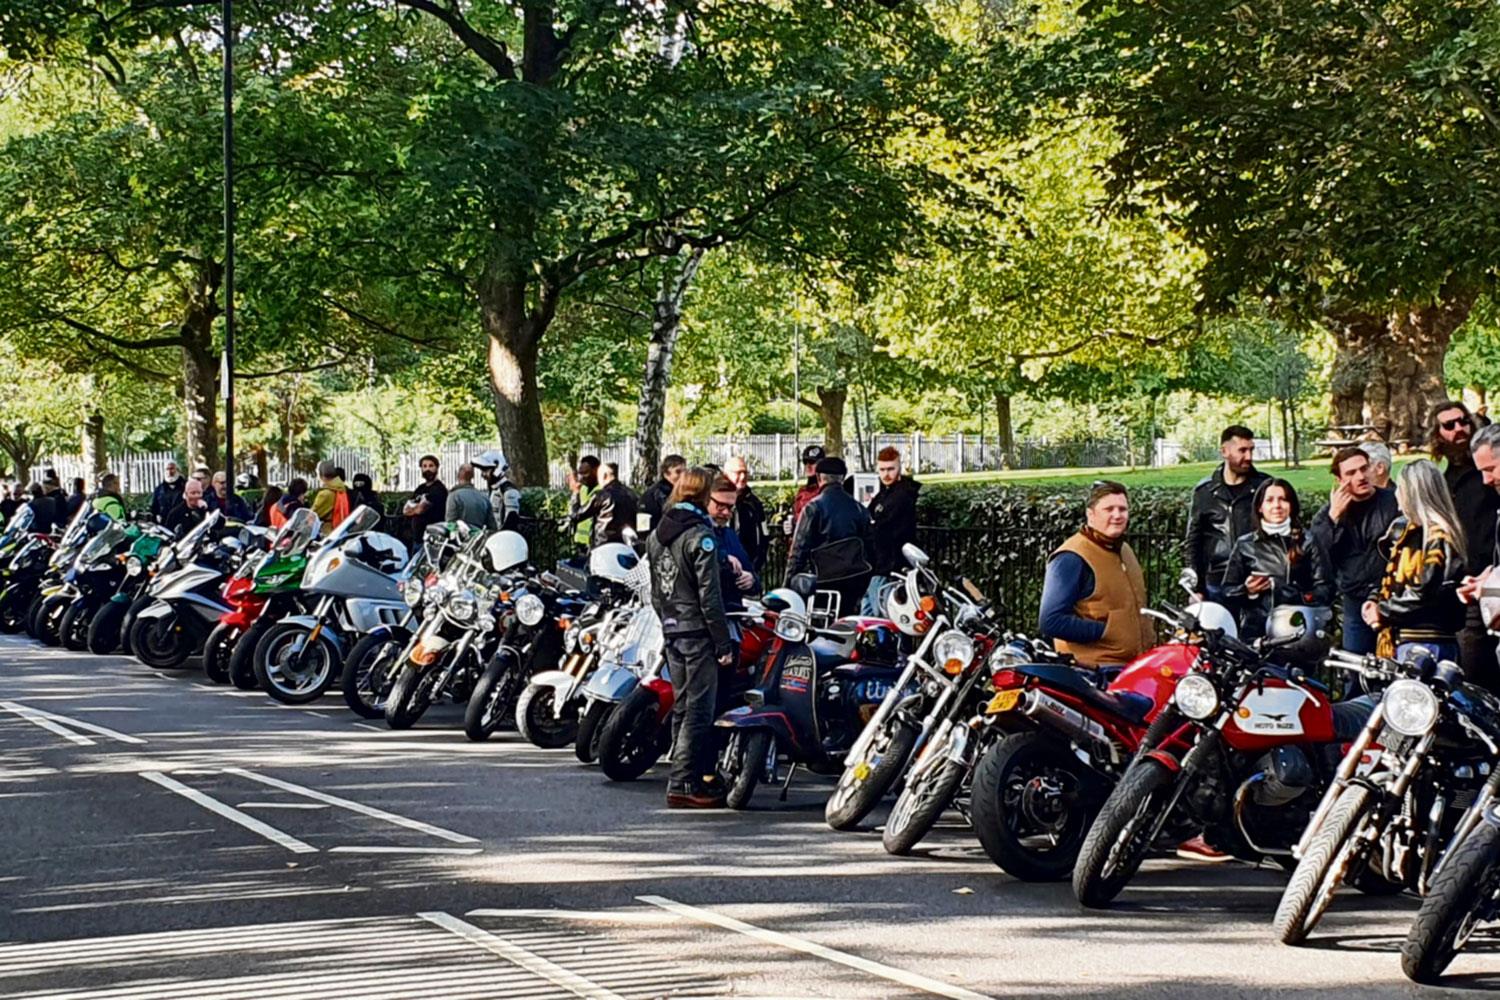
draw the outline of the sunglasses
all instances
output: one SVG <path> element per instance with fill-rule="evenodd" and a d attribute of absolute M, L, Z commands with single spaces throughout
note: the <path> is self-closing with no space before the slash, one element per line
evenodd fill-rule
<path fill-rule="evenodd" d="M 1469 417 L 1466 416 L 1440 422 L 1441 429 L 1450 431 L 1460 426 L 1471 426 L 1472 423 Z"/>

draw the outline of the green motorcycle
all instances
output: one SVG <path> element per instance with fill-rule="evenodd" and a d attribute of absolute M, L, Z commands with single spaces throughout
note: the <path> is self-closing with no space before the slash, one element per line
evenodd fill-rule
<path fill-rule="evenodd" d="M 252 689 L 258 687 L 252 655 L 263 633 L 288 615 L 305 612 L 307 605 L 300 591 L 313 540 L 320 522 L 310 508 L 296 510 L 276 533 L 267 552 L 246 561 L 227 582 L 223 596 L 231 611 L 222 614 L 204 647 L 204 673 L 215 683 L 231 682 L 239 689 Z"/>

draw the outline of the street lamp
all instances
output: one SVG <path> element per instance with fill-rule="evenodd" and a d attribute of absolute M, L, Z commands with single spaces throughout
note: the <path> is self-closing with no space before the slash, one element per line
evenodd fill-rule
<path fill-rule="evenodd" d="M 233 498 L 235 481 L 234 442 L 234 294 L 235 238 L 233 99 L 234 92 L 233 61 L 234 36 L 232 0 L 222 0 L 223 96 L 223 192 L 224 258 L 224 322 L 225 338 L 221 374 L 221 393 L 224 399 L 225 415 L 225 470 L 228 496 Z"/>

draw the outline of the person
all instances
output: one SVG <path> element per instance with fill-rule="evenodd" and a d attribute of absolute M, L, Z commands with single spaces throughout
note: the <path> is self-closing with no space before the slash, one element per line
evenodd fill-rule
<path fill-rule="evenodd" d="M 820 485 L 816 471 L 817 466 L 827 455 L 822 445 L 810 445 L 804 449 L 801 456 L 806 479 L 794 495 L 791 513 L 783 523 L 784 533 L 789 537 L 793 536 L 802 512 L 820 494 Z"/>
<path fill-rule="evenodd" d="M 253 514 L 248 503 L 239 495 L 230 493 L 226 473 L 221 470 L 211 474 L 211 491 L 205 493 L 205 500 L 209 510 L 222 510 L 226 519 L 246 523 L 253 521 Z"/>
<path fill-rule="evenodd" d="M 743 457 L 733 456 L 725 464 L 725 474 L 736 487 L 736 500 L 732 522 L 735 533 L 749 556 L 749 568 L 757 577 L 764 573 L 769 546 L 769 538 L 766 527 L 767 515 L 765 505 L 751 487 L 748 465 Z"/>
<path fill-rule="evenodd" d="M 1316 513 L 1308 534 L 1327 557 L 1339 596 L 1343 650 L 1360 654 L 1374 653 L 1377 634 L 1365 624 L 1361 609 L 1366 597 L 1379 582 L 1385 565 L 1378 545 L 1399 513 L 1394 490 L 1377 488 L 1370 479 L 1370 457 L 1359 447 L 1340 448 L 1331 459 L 1330 470 L 1337 483 L 1328 502 Z"/>
<path fill-rule="evenodd" d="M 647 516 L 646 530 L 653 530 L 659 522 L 667 505 L 667 501 L 678 478 L 687 467 L 686 459 L 680 454 L 668 454 L 660 463 L 660 479 L 642 494 L 639 511 Z"/>
<path fill-rule="evenodd" d="M 76 477 L 71 480 L 72 492 L 67 495 L 65 502 L 65 518 L 69 523 L 87 501 L 85 490 L 85 480 L 80 477 Z"/>
<path fill-rule="evenodd" d="M 16 491 L 16 484 L 7 483 L 0 486 L 0 519 L 8 524 L 15 512 L 23 503 Z"/>
<path fill-rule="evenodd" d="M 349 488 L 351 508 L 359 506 L 368 506 L 380 513 L 384 514 L 384 507 L 379 495 L 374 491 L 372 480 L 369 474 L 363 472 L 355 474 Z"/>
<path fill-rule="evenodd" d="M 457 470 L 454 488 L 448 492 L 443 519 L 450 522 L 462 521 L 477 530 L 494 530 L 495 525 L 489 499 L 474 486 L 474 466 L 470 463 L 462 463 Z"/>
<path fill-rule="evenodd" d="M 328 459 L 318 463 L 317 471 L 320 481 L 320 488 L 314 496 L 310 506 L 321 522 L 321 533 L 325 536 L 346 518 L 352 510 L 346 485 L 338 474 L 338 467 Z"/>
<path fill-rule="evenodd" d="M 195 476 L 185 483 L 182 498 L 169 514 L 162 524 L 179 538 L 186 534 L 203 522 L 210 512 L 204 497 L 204 489 L 202 481 Z"/>
<path fill-rule="evenodd" d="M 520 531 L 522 490 L 510 478 L 510 468 L 502 453 L 493 448 L 484 452 L 473 460 L 474 467 L 481 472 L 486 485 L 494 523 L 498 530 Z"/>
<path fill-rule="evenodd" d="M 1475 431 L 1475 421 L 1463 402 L 1445 401 L 1434 407 L 1428 447 L 1434 458 L 1445 460 L 1443 476 L 1455 509 L 1458 523 L 1467 538 L 1480 540 L 1469 553 L 1465 570 L 1467 576 L 1477 575 L 1487 566 L 1489 554 L 1483 541 L 1493 537 L 1500 505 L 1500 494 L 1485 485 L 1473 459 L 1470 443 Z M 1458 661 L 1469 676 L 1495 678 L 1496 642 L 1488 633 L 1480 619 L 1479 606 L 1476 602 L 1465 605 L 1465 621 L 1457 637 L 1459 648 Z"/>
<path fill-rule="evenodd" d="M 1466 539 L 1442 473 L 1433 462 L 1422 458 L 1407 465 L 1398 478 L 1396 496 L 1402 516 L 1392 523 L 1380 546 L 1388 561 L 1378 587 L 1371 592 L 1361 611 L 1366 624 L 1381 631 L 1376 652 L 1400 660 L 1419 647 L 1440 660 L 1456 660 L 1459 654 L 1458 633 L 1464 626 L 1465 610 L 1457 592 L 1466 569 Z"/>
<path fill-rule="evenodd" d="M 870 551 L 871 523 L 867 509 L 842 488 L 848 469 L 843 460 L 835 457 L 824 457 L 814 468 L 819 487 L 818 496 L 806 506 L 798 519 L 788 559 L 786 581 L 803 572 L 814 572 L 821 588 L 835 590 L 839 596 L 838 615 L 856 614 L 871 577 Z"/>
<path fill-rule="evenodd" d="M 72 520 L 67 511 L 68 499 L 62 490 L 60 477 L 55 469 L 49 468 L 43 471 L 41 483 L 42 494 L 48 499 L 50 506 L 52 528 L 46 530 L 63 531 Z"/>
<path fill-rule="evenodd" d="M 428 454 L 419 459 L 419 469 L 421 481 L 414 490 L 412 496 L 403 504 L 402 513 L 407 525 L 408 544 L 414 547 L 420 545 L 426 528 L 441 521 L 446 510 L 448 487 L 438 478 L 439 462 L 438 457 Z"/>
<path fill-rule="evenodd" d="M 208 466 L 201 464 L 195 467 L 192 478 L 198 479 L 203 488 L 204 486 L 205 496 L 209 487 L 211 475 L 211 471 Z"/>
<path fill-rule="evenodd" d="M 586 521 L 593 525 L 588 546 L 592 547 L 608 542 L 623 542 L 625 528 L 634 529 L 637 522 L 637 500 L 634 493 L 618 480 L 618 463 L 609 462 L 599 466 L 599 485 L 586 507 L 570 515 L 570 523 L 575 525 Z"/>
<path fill-rule="evenodd" d="M 1473 616 L 1469 608 L 1480 608 L 1479 598 L 1480 590 L 1500 571 L 1495 568 L 1500 565 L 1500 523 L 1488 539 L 1470 537 L 1470 547 L 1484 549 L 1489 559 L 1484 568 L 1477 573 L 1467 575 L 1461 582 L 1458 592 L 1460 599 L 1466 606 L 1466 623 L 1477 618 L 1479 623 L 1492 630 L 1500 630 L 1500 620 L 1485 621 L 1482 614 Z M 1500 494 L 1500 425 L 1488 424 L 1474 434 L 1471 444 L 1471 456 L 1485 486 Z M 1487 663 L 1476 663 L 1469 677 L 1492 692 L 1500 692 L 1500 663 L 1492 660 Z"/>
<path fill-rule="evenodd" d="M 571 539 L 575 549 L 586 550 L 590 547 L 594 523 L 594 515 L 584 516 L 584 512 L 588 510 L 599 486 L 599 475 L 600 461 L 597 456 L 587 455 L 579 459 L 576 469 L 569 477 L 568 485 L 571 492 L 568 526 L 572 531 Z"/>
<path fill-rule="evenodd" d="M 1213 473 L 1198 483 L 1193 492 L 1184 543 L 1184 567 L 1194 573 L 1196 596 L 1221 603 L 1223 576 L 1236 540 L 1252 529 L 1252 505 L 1255 492 L 1267 477 L 1253 465 L 1254 440 L 1252 431 L 1241 425 L 1230 425 L 1220 435 L 1220 451 L 1223 461 Z"/>
<path fill-rule="evenodd" d="M 107 471 L 100 477 L 98 489 L 90 501 L 91 510 L 103 513 L 117 521 L 124 521 L 127 517 L 127 508 L 119 491 L 120 485 L 119 475 Z"/>
<path fill-rule="evenodd" d="M 1046 565 L 1039 619 L 1039 632 L 1060 652 L 1071 654 L 1079 664 L 1091 668 L 1128 663 L 1155 643 L 1149 619 L 1139 611 L 1149 603 L 1143 572 L 1131 547 L 1124 539 L 1129 523 L 1129 500 L 1126 488 L 1116 481 L 1098 481 L 1092 486 L 1085 504 L 1085 525 L 1051 554 Z"/>
<path fill-rule="evenodd" d="M 881 486 L 869 504 L 873 546 L 872 562 L 873 572 L 864 600 L 863 612 L 868 615 L 882 614 L 879 602 L 880 591 L 890 575 L 904 568 L 906 564 L 902 549 L 905 544 L 915 542 L 917 523 L 916 506 L 921 483 L 903 474 L 900 451 L 894 447 L 885 447 L 877 455 L 876 470 Z"/>
<path fill-rule="evenodd" d="M 50 533 L 59 532 L 67 524 L 63 519 L 64 508 L 61 497 L 56 495 L 57 491 L 49 491 L 45 482 L 32 482 L 29 488 L 31 499 L 27 502 L 33 513 L 32 532 L 37 533 Z"/>
<path fill-rule="evenodd" d="M 298 510 L 306 506 L 306 494 L 309 488 L 308 482 L 303 477 L 295 477 L 288 483 L 285 493 L 270 513 L 270 526 L 278 529 Z"/>
<path fill-rule="evenodd" d="M 738 499 L 738 489 L 728 477 L 721 475 L 715 478 L 709 498 L 707 511 L 715 526 L 715 535 L 718 542 L 722 594 L 726 610 L 732 612 L 745 610 L 744 596 L 759 591 L 758 575 L 751 569 L 751 558 L 733 526 L 733 520 Z"/>
<path fill-rule="evenodd" d="M 1272 608 L 1281 605 L 1333 606 L 1333 580 L 1327 557 L 1319 544 L 1304 533 L 1299 499 L 1292 485 L 1286 479 L 1268 478 L 1256 491 L 1253 506 L 1255 528 L 1238 539 L 1225 572 L 1223 591 L 1226 605 L 1235 616 L 1241 639 L 1262 638 Z"/>
<path fill-rule="evenodd" d="M 271 483 L 266 487 L 262 494 L 253 522 L 255 526 L 270 528 L 279 528 L 284 519 L 279 522 L 275 519 L 279 509 L 279 504 L 284 495 L 283 489 Z"/>
<path fill-rule="evenodd" d="M 1362 442 L 1358 447 L 1368 456 L 1370 464 L 1369 478 L 1376 489 L 1390 489 L 1393 461 L 1390 450 L 1384 443 L 1377 441 Z"/>
<path fill-rule="evenodd" d="M 716 808 L 725 805 L 723 781 L 716 774 L 717 743 L 713 734 L 719 669 L 733 664 L 734 646 L 722 596 L 717 542 L 707 510 L 712 480 L 707 470 L 690 467 L 679 474 L 659 523 L 647 540 L 653 606 L 661 621 L 665 655 L 675 694 L 673 756 L 667 794 L 668 808 Z"/>
<path fill-rule="evenodd" d="M 160 524 L 181 499 L 185 480 L 181 476 L 179 467 L 175 461 L 169 460 L 165 466 L 163 479 L 153 490 L 150 511 L 153 516 Z"/>

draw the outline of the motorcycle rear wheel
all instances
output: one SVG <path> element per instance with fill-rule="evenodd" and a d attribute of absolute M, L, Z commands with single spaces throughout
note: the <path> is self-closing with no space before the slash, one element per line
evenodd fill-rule
<path fill-rule="evenodd" d="M 101 655 L 112 653 L 119 647 L 121 635 L 121 627 L 128 612 L 129 605 L 123 602 L 111 600 L 105 603 L 93 617 L 90 623 L 86 646 L 90 652 Z"/>
<path fill-rule="evenodd" d="M 575 753 L 579 761 L 585 764 L 593 763 L 597 759 L 601 727 L 603 722 L 614 708 L 614 703 L 594 700 L 583 714 L 579 721 L 575 744 Z"/>
<path fill-rule="evenodd" d="M 921 841 L 951 804 L 963 781 L 968 766 L 962 761 L 947 760 L 940 765 L 935 765 L 917 781 L 909 781 L 897 799 L 886 822 L 882 837 L 883 846 L 888 853 L 899 856 L 907 854 Z"/>
<path fill-rule="evenodd" d="M 1104 804 L 1086 836 L 1073 873 L 1072 883 L 1076 898 L 1085 907 L 1102 908 L 1113 900 L 1131 880 L 1151 847 L 1149 833 L 1155 825 L 1172 794 L 1176 775 L 1154 758 L 1141 758 L 1132 764 Z"/>
<path fill-rule="evenodd" d="M 1438 984 L 1444 972 L 1477 926 L 1485 909 L 1493 912 L 1495 896 L 1500 892 L 1500 828 L 1482 821 L 1461 843 L 1453 847 L 1422 903 L 1402 948 L 1402 969 L 1414 983 Z"/>
<path fill-rule="evenodd" d="M 280 622 L 268 629 L 257 644 L 254 656 L 255 677 L 259 686 L 274 699 L 284 704 L 297 705 L 309 703 L 320 698 L 331 684 L 342 663 L 338 647 L 325 629 L 319 630 L 316 639 L 312 639 L 312 630 L 298 622 Z"/>
<path fill-rule="evenodd" d="M 64 649 L 76 652 L 87 651 L 89 629 L 95 609 L 82 598 L 77 598 L 70 603 L 63 615 L 59 625 L 59 640 Z"/>
<path fill-rule="evenodd" d="M 385 704 L 384 715 L 389 728 L 398 730 L 411 728 L 432 704 L 433 688 L 441 671 L 437 666 L 425 671 L 409 662 L 401 666 L 392 685 L 389 696 Z"/>
<path fill-rule="evenodd" d="M 1369 787 L 1350 785 L 1339 794 L 1325 820 L 1298 863 L 1279 903 L 1273 923 L 1277 937 L 1285 945 L 1301 944 L 1315 928 L 1331 903 L 1334 894 L 1344 882 L 1352 865 L 1361 864 L 1355 853 L 1370 846 L 1363 838 L 1361 827 L 1374 803 Z"/>
<path fill-rule="evenodd" d="M 1030 882 L 1060 881 L 1070 877 L 1081 845 L 1094 817 L 1097 798 L 1085 799 L 1082 767 L 1066 744 L 1034 731 L 1011 734 L 986 751 L 975 770 L 971 793 L 971 813 L 974 830 L 987 855 L 997 866 L 1015 878 Z"/>
<path fill-rule="evenodd" d="M 661 757 L 670 738 L 670 728 L 659 719 L 660 703 L 656 692 L 644 685 L 632 692 L 610 715 L 601 728 L 600 744 L 597 758 L 605 775 L 615 782 L 634 781 L 646 773 Z"/>
<path fill-rule="evenodd" d="M 565 705 L 561 717 L 555 715 L 554 706 L 557 693 L 554 688 L 532 684 L 523 691 L 516 707 L 517 724 L 522 736 L 537 747 L 545 749 L 558 749 L 575 742 L 578 732 L 577 704 Z"/>
<path fill-rule="evenodd" d="M 204 645 L 203 658 L 203 666 L 206 677 L 215 684 L 226 684 L 229 679 L 229 662 L 239 640 L 244 637 L 238 635 L 237 627 L 221 622 L 210 633 Z"/>
<path fill-rule="evenodd" d="M 352 711 L 364 718 L 374 719 L 384 717 L 386 701 L 393 683 L 393 671 L 406 644 L 407 636 L 403 633 L 373 633 L 364 636 L 350 651 L 342 665 L 341 688 L 345 702 Z"/>
<path fill-rule="evenodd" d="M 825 820 L 833 830 L 849 830 L 855 828 L 877 805 L 906 769 L 918 736 L 916 727 L 894 720 L 894 728 L 881 746 L 881 738 L 877 736 L 862 760 L 847 764 L 832 795 L 825 806 Z"/>

